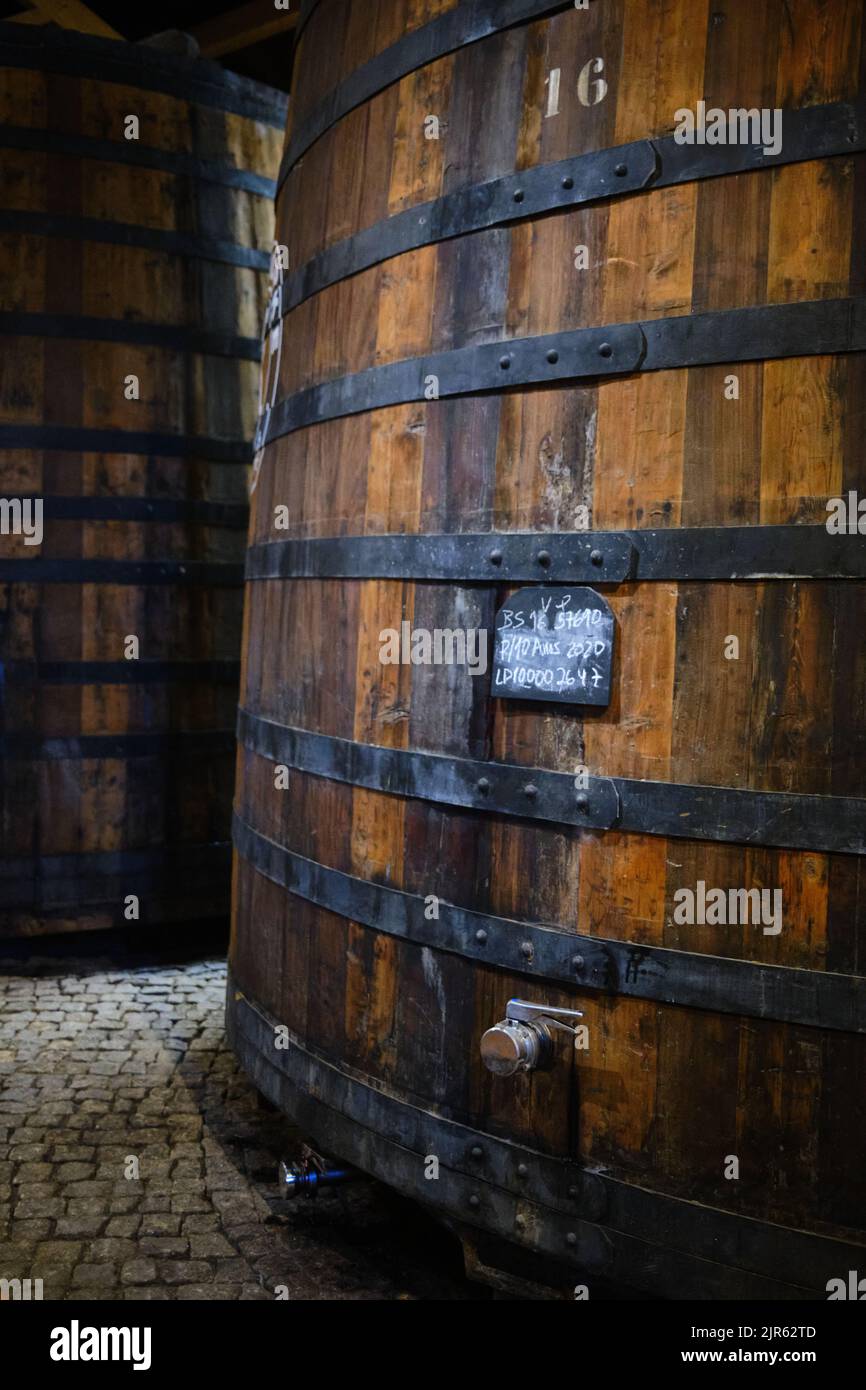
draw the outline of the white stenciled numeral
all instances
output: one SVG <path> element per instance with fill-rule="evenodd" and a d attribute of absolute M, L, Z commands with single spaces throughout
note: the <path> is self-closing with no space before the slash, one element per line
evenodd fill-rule
<path fill-rule="evenodd" d="M 587 107 L 598 104 L 604 99 L 608 89 L 607 81 L 599 75 L 604 70 L 604 60 L 600 57 L 595 57 L 587 62 L 583 67 L 579 75 L 577 87 L 578 97 L 582 105 Z M 590 80 L 594 75 L 596 80 Z"/>
<path fill-rule="evenodd" d="M 561 69 L 557 68 L 552 70 L 548 77 L 545 80 L 545 84 L 548 88 L 548 104 L 546 114 L 548 118 L 559 114 L 559 104 L 561 73 Z"/>

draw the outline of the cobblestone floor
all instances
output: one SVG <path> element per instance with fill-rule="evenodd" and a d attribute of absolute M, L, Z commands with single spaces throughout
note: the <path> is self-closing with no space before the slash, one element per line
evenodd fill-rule
<path fill-rule="evenodd" d="M 5 958 L 0 945 L 0 1278 L 42 1278 L 45 1299 L 207 1300 L 274 1299 L 277 1284 L 299 1299 L 473 1299 L 487 1296 L 463 1278 L 459 1249 L 427 1217 L 370 1179 L 295 1203 L 280 1199 L 275 1183 L 276 1166 L 302 1139 L 279 1115 L 262 1107 L 226 1045 L 222 1030 L 225 963 L 212 958 L 178 963 L 125 963 L 110 956 Z M 130 1157 L 139 1161 L 139 1177 L 128 1176 Z"/>

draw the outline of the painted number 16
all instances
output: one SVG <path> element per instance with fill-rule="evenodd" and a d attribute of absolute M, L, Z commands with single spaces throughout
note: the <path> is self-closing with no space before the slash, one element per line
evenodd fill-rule
<path fill-rule="evenodd" d="M 578 98 L 583 106 L 588 107 L 598 104 L 604 99 L 608 89 L 607 81 L 600 75 L 604 69 L 604 60 L 599 56 L 588 61 L 582 68 L 578 76 L 577 89 Z M 545 80 L 545 85 L 548 89 L 548 98 L 546 114 L 548 118 L 559 114 L 559 109 L 561 81 L 561 69 L 557 68 L 552 70 Z"/>

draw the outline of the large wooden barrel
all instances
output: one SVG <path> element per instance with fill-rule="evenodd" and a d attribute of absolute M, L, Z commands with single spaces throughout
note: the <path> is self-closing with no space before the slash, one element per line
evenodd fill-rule
<path fill-rule="evenodd" d="M 228 1016 L 236 1050 L 258 1084 L 330 1150 L 428 1204 L 461 1233 L 476 1267 L 592 1296 L 623 1287 L 664 1298 L 823 1298 L 866 1261 L 864 785 L 866 560 L 854 493 L 864 485 L 864 5 L 803 0 L 600 0 L 592 5 L 321 0 L 305 12 L 276 219 L 291 265 L 271 319 L 282 324 L 282 353 L 255 497 L 248 561 Z M 445 645 L 466 630 L 498 634 L 485 675 Z"/>
<path fill-rule="evenodd" d="M 0 934 L 18 935 L 119 925 L 183 922 L 228 913 L 234 713 L 238 683 L 248 468 L 257 399 L 261 325 L 273 233 L 272 204 L 286 97 L 208 64 L 127 44 L 16 24 L 0 25 L 0 598 L 2 803 Z"/>

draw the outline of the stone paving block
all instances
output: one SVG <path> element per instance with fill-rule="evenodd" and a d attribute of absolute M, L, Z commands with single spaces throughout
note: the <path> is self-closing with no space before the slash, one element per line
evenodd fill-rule
<path fill-rule="evenodd" d="M 67 1199 L 92 1199 L 107 1200 L 112 1194 L 112 1185 L 106 1181 L 96 1180 L 82 1180 L 67 1184 L 63 1191 Z"/>
<path fill-rule="evenodd" d="M 81 1162 L 67 1162 L 55 1164 L 53 1174 L 58 1182 L 62 1183 L 76 1182 L 93 1178 L 95 1171 L 94 1165 Z M 45 1165 L 48 1169 L 51 1174 L 51 1165 Z"/>
<path fill-rule="evenodd" d="M 150 1213 L 143 1216 L 141 1220 L 140 1235 L 146 1237 L 177 1236 L 181 1227 L 181 1217 L 170 1213 L 163 1213 Z"/>
<path fill-rule="evenodd" d="M 18 1238 L 0 1243 L 0 1269 L 7 1271 L 6 1277 L 22 1277 L 14 1272 L 29 1264 L 37 1244 L 36 1240 L 26 1240 Z"/>
<path fill-rule="evenodd" d="M 95 1158 L 95 1147 L 79 1144 L 58 1142 L 53 1145 L 51 1156 L 54 1162 L 63 1162 L 67 1161 L 89 1163 Z"/>
<path fill-rule="evenodd" d="M 109 1221 L 105 1231 L 106 1238 L 120 1237 L 129 1238 L 137 1234 L 141 1224 L 141 1217 L 135 1213 L 127 1215 L 113 1215 Z"/>
<path fill-rule="evenodd" d="M 103 1286 L 99 1284 L 89 1284 L 85 1286 L 72 1284 L 64 1296 L 64 1301 L 77 1301 L 84 1300 L 88 1302 L 96 1302 L 100 1301 L 113 1302 L 117 1299 L 117 1290 L 113 1287 Z"/>
<path fill-rule="evenodd" d="M 206 1185 L 204 1179 L 171 1174 L 170 1182 L 166 1181 L 166 1186 L 170 1186 L 171 1191 L 173 1196 L 187 1195 L 192 1196 L 204 1196 L 206 1192 Z"/>
<path fill-rule="evenodd" d="M 170 1209 L 175 1214 L 209 1213 L 213 1209 L 210 1201 L 201 1196 L 183 1193 L 172 1197 Z"/>
<path fill-rule="evenodd" d="M 112 1214 L 127 1214 L 138 1209 L 140 1199 L 134 1195 L 126 1195 L 122 1196 L 112 1195 L 109 1204 L 109 1209 Z"/>
<path fill-rule="evenodd" d="M 164 1260 L 159 1263 L 158 1269 L 159 1277 L 163 1282 L 170 1284 L 200 1284 L 212 1282 L 213 1277 L 211 1267 L 205 1260 Z"/>
<path fill-rule="evenodd" d="M 75 1216 L 58 1220 L 55 1229 L 55 1235 L 59 1237 L 96 1237 L 100 1235 L 107 1221 L 107 1214 L 100 1216 Z"/>
<path fill-rule="evenodd" d="M 144 1254 L 164 1257 L 173 1256 L 185 1256 L 188 1252 L 188 1242 L 185 1238 L 177 1236 L 161 1236 L 157 1237 L 141 1237 L 139 1241 L 139 1248 Z"/>
<path fill-rule="evenodd" d="M 9 1149 L 9 1157 L 13 1162 L 20 1163 L 42 1160 L 47 1152 L 47 1145 L 43 1143 L 16 1143 Z"/>
<path fill-rule="evenodd" d="M 40 1182 L 50 1180 L 53 1174 L 53 1164 L 46 1162 L 25 1162 L 17 1164 L 16 1168 L 13 1183 L 18 1184 L 30 1182 Z"/>
<path fill-rule="evenodd" d="M 120 1263 L 135 1257 L 137 1250 L 137 1242 L 129 1238 L 111 1237 L 106 1236 L 89 1243 L 85 1257 L 88 1262 L 100 1263 L 105 1262 Z"/>
<path fill-rule="evenodd" d="M 204 1285 L 183 1285 L 177 1288 L 176 1298 L 180 1301 L 237 1301 L 237 1294 L 236 1289 L 228 1285 L 206 1284 Z"/>
<path fill-rule="evenodd" d="M 60 1195 L 46 1198 L 26 1199 L 19 1200 L 14 1208 L 16 1218 L 20 1220 L 41 1220 L 47 1218 L 61 1217 L 65 1214 L 66 1204 Z"/>
<path fill-rule="evenodd" d="M 116 1270 L 114 1264 L 98 1263 L 82 1263 L 74 1268 L 72 1274 L 72 1284 L 77 1285 L 110 1286 L 116 1284 Z"/>
<path fill-rule="evenodd" d="M 38 1266 L 43 1262 L 49 1266 L 59 1267 L 72 1266 L 80 1262 L 80 1256 L 84 1246 L 79 1242 L 59 1240 L 50 1240 L 37 1245 L 33 1254 L 34 1265 Z"/>
<path fill-rule="evenodd" d="M 123 1265 L 121 1271 L 121 1283 L 140 1285 L 149 1284 L 156 1280 L 157 1270 L 155 1262 L 148 1259 L 137 1258 L 127 1260 Z"/>
<path fill-rule="evenodd" d="M 202 1165 L 199 1161 L 184 1159 L 170 1165 L 170 1169 L 172 1180 L 176 1184 L 180 1181 L 197 1181 L 201 1179 Z"/>
<path fill-rule="evenodd" d="M 89 1196 L 84 1196 L 68 1199 L 66 1213 L 67 1217 L 77 1217 L 86 1218 L 107 1216 L 107 1203 L 104 1198 Z"/>
<path fill-rule="evenodd" d="M 43 1301 L 53 1301 L 63 1299 L 70 1284 L 70 1269 L 66 1267 L 52 1267 L 41 1265 L 34 1268 L 34 1277 L 41 1278 L 43 1286 L 42 1297 Z"/>
<path fill-rule="evenodd" d="M 199 1234 L 205 1234 L 217 1231 L 219 1227 L 219 1219 L 217 1215 L 192 1214 L 182 1218 L 182 1230 L 184 1235 Z"/>
<path fill-rule="evenodd" d="M 61 1195 L 57 1184 L 52 1182 L 39 1182 L 35 1183 L 24 1183 L 16 1186 L 16 1193 L 19 1201 L 42 1202 L 49 1198 Z"/>
<path fill-rule="evenodd" d="M 52 1223 L 48 1220 L 18 1220 L 13 1217 L 10 1228 L 12 1240 L 37 1241 L 45 1240 L 50 1233 Z"/>
<path fill-rule="evenodd" d="M 236 1252 L 234 1247 L 222 1234 L 215 1232 L 210 1234 L 190 1235 L 189 1240 L 189 1251 L 192 1258 L 208 1259 L 233 1256 Z"/>

